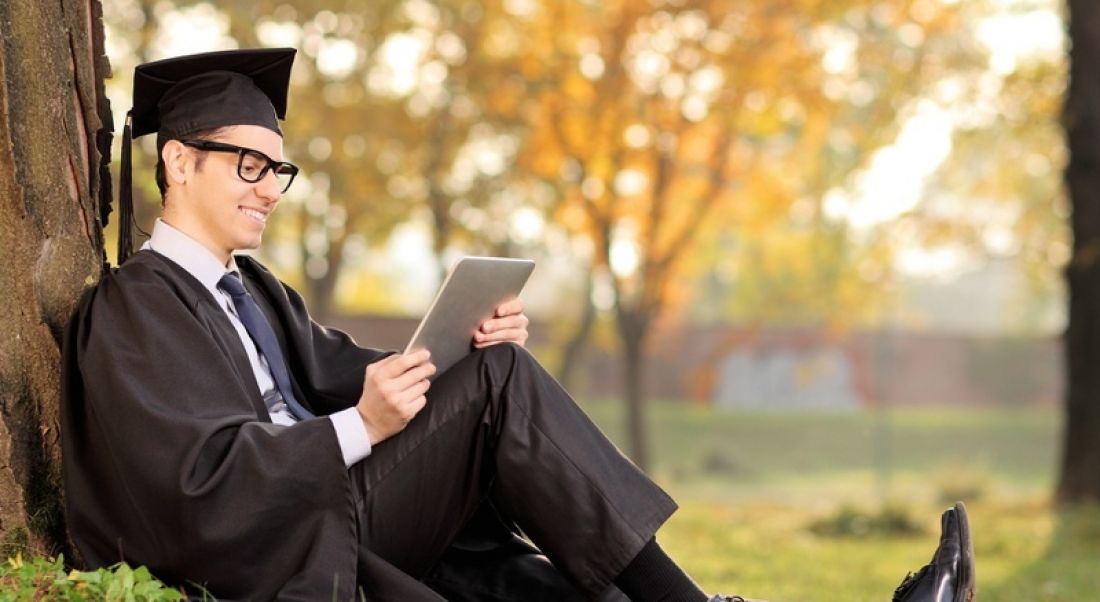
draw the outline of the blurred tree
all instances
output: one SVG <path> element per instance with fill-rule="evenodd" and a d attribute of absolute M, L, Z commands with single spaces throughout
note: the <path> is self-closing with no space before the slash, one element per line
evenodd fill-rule
<path fill-rule="evenodd" d="M 575 331 L 563 344 L 561 374 L 567 380 L 602 302 L 612 313 L 626 368 L 632 455 L 645 464 L 642 384 L 645 348 L 654 324 L 687 301 L 691 279 L 703 279 L 712 298 L 732 299 L 714 314 L 762 323 L 795 321 L 841 329 L 856 321 L 874 321 L 892 288 L 899 247 L 941 242 L 978 247 L 997 237 L 980 203 L 969 203 L 976 218 L 967 224 L 941 209 L 965 195 L 981 195 L 1010 208 L 1018 199 L 1011 190 L 1030 186 L 1029 199 L 1043 194 L 1049 180 L 1003 166 L 1029 157 L 1026 146 L 1051 136 L 1027 123 L 1051 96 L 1024 93 L 1035 80 L 1056 91 L 1057 70 L 1041 66 L 1003 78 L 1007 95 L 993 121 L 956 120 L 958 168 L 943 171 L 926 193 L 938 201 L 857 223 L 855 204 L 889 203 L 888 190 L 875 199 L 857 198 L 875 164 L 905 132 L 920 128 L 927 107 L 946 113 L 987 102 L 987 54 L 975 40 L 974 27 L 997 3 L 921 0 L 839 1 L 789 0 L 756 5 L 720 0 L 582 3 L 547 0 L 443 1 L 262 0 L 252 3 L 110 1 L 131 6 L 134 26 L 119 28 L 136 55 L 157 59 L 174 14 L 196 8 L 225 19 L 224 35 L 213 43 L 288 45 L 300 48 L 287 131 L 287 155 L 306 169 L 271 222 L 263 253 L 276 268 L 308 294 L 318 319 L 328 315 L 345 265 L 364 266 L 367 248 L 380 248 L 402 222 L 427 224 L 440 273 L 456 250 L 506 253 L 569 232 L 584 258 Z M 1052 253 L 1048 199 L 1022 208 L 1018 227 L 1040 281 L 1045 257 Z"/>
<path fill-rule="evenodd" d="M 930 90 L 930 100 L 946 111 L 953 123 L 952 150 L 929 180 L 921 202 L 909 215 L 887 231 L 902 244 L 933 252 L 951 252 L 963 258 L 963 263 L 978 267 L 995 261 L 1009 263 L 1023 278 L 1023 286 L 1015 292 L 1010 307 L 1011 319 L 1004 322 L 1018 332 L 1050 332 L 1052 299 L 1062 299 L 1063 287 L 1059 274 L 1069 255 L 1066 200 L 1057 169 L 1065 162 L 1062 128 L 1059 119 L 1066 82 L 1065 56 L 1059 44 L 1040 48 L 1032 43 L 1015 45 L 1012 52 L 998 43 L 987 48 L 988 60 L 980 68 L 961 72 L 953 65 Z M 1044 11 L 1059 8 L 1046 0 L 1010 4 L 982 2 L 967 3 L 963 14 L 978 39 L 998 22 L 1035 22 Z M 1047 37 L 1037 31 L 1034 39 Z"/>
<path fill-rule="evenodd" d="M 274 5 L 268 18 L 254 20 L 255 7 L 236 4 L 221 7 L 231 19 L 231 35 L 243 42 L 278 43 L 278 30 L 295 32 L 286 38 L 303 50 L 292 89 L 294 114 L 287 124 L 287 149 L 305 168 L 310 180 L 302 196 L 288 195 L 297 205 L 305 288 L 316 316 L 323 320 L 329 311 L 349 240 L 357 239 L 382 244 L 397 225 L 421 214 L 427 217 L 440 278 L 449 263 L 448 249 L 460 241 L 466 248 L 503 243 L 508 234 L 485 216 L 489 204 L 516 201 L 504 193 L 502 173 L 508 169 L 517 140 L 514 136 L 516 97 L 524 91 L 491 47 L 494 4 L 462 1 L 432 3 L 421 1 L 367 3 L 299 1 Z"/>
<path fill-rule="evenodd" d="M 1065 180 L 1072 206 L 1073 250 L 1066 274 L 1069 290 L 1069 321 L 1065 337 L 1068 380 L 1067 384 L 1065 431 L 1057 498 L 1065 502 L 1100 502 L 1100 398 L 1100 371 L 1095 366 L 1100 353 L 1100 77 L 1092 61 L 1100 56 L 1100 5 L 1087 0 L 1069 0 L 1070 77 L 1064 112 L 1069 158 L 1065 173 Z"/>
<path fill-rule="evenodd" d="M 880 236 L 852 237 L 845 223 L 829 219 L 823 206 L 826 190 L 843 185 L 850 173 L 897 133 L 899 108 L 926 91 L 949 60 L 973 67 L 976 53 L 958 40 L 958 19 L 954 7 L 925 2 L 815 2 L 791 1 L 761 5 L 721 2 L 663 3 L 623 2 L 594 5 L 549 2 L 526 38 L 529 52 L 540 52 L 540 95 L 531 110 L 537 128 L 521 152 L 520 167 L 544 178 L 557 180 L 566 198 L 555 210 L 560 221 L 592 242 L 592 277 L 609 288 L 626 370 L 630 454 L 641 466 L 646 464 L 642 383 L 645 344 L 658 317 L 685 298 L 679 291 L 693 262 L 689 251 L 711 248 L 694 266 L 738 279 L 737 303 L 765 316 L 790 319 L 792 308 L 810 309 L 816 318 L 846 319 L 858 306 L 874 304 L 887 258 L 888 240 Z"/>
<path fill-rule="evenodd" d="M 941 228 L 930 232 L 931 242 L 966 243 L 981 259 L 1002 257 L 1015 259 L 1027 278 L 1029 299 L 1022 299 L 1022 324 L 1033 324 L 1041 317 L 1042 301 L 1056 294 L 1061 299 L 1062 285 L 1058 276 L 1069 255 L 1067 219 L 1069 215 L 1066 197 L 1057 168 L 1065 163 L 1064 134 L 1059 118 L 1067 77 L 1063 62 L 1038 58 L 1018 66 L 1009 74 L 983 86 L 993 98 L 959 98 L 963 102 L 984 108 L 978 115 L 957 127 L 952 154 L 935 176 L 930 195 L 940 201 L 917 209 L 923 221 Z"/>
<path fill-rule="evenodd" d="M 22 552 L 69 554 L 61 504 L 60 445 L 59 439 L 60 345 L 66 323 L 84 287 L 95 282 L 106 264 L 101 230 L 110 209 L 110 183 L 106 165 L 109 160 L 111 117 L 103 90 L 103 78 L 110 68 L 106 59 L 99 2 L 63 0 L 59 2 L 0 2 L 0 159 L 0 242 L 6 255 L 0 266 L 0 321 L 5 327 L 0 343 L 0 545 L 0 557 Z"/>
<path fill-rule="evenodd" d="M 331 310 L 334 290 L 349 239 L 369 240 L 377 245 L 406 214 L 384 191 L 388 174 L 377 169 L 377 155 L 384 153 L 403 123 L 401 107 L 365 93 L 365 75 L 350 68 L 361 64 L 356 44 L 368 50 L 377 43 L 378 29 L 389 25 L 388 15 L 399 2 L 354 3 L 358 12 L 355 19 L 327 10 L 334 3 L 313 1 L 241 3 L 224 3 L 216 7 L 200 0 L 183 0 L 170 4 L 147 0 L 109 0 L 108 25 L 120 75 L 113 83 L 128 99 L 133 66 L 145 61 L 163 58 L 179 32 L 171 28 L 180 18 L 205 16 L 213 30 L 221 20 L 224 31 L 210 35 L 200 51 L 239 46 L 282 45 L 298 46 L 300 53 L 292 82 L 289 118 L 284 126 L 287 156 L 304 169 L 270 224 L 264 252 L 285 278 L 295 281 L 309 298 L 316 316 L 323 320 Z M 138 221 L 146 230 L 159 211 L 159 197 L 153 184 L 152 171 L 155 161 L 152 144 L 138 140 L 147 152 L 135 152 L 134 179 Z M 318 65 L 318 55 L 330 57 L 322 70 Z M 361 218 L 369 202 L 371 218 Z M 401 132 L 399 140 L 411 138 L 411 132 Z"/>
<path fill-rule="evenodd" d="M 557 209 L 564 223 L 591 240 L 593 277 L 604 280 L 612 292 L 613 310 L 624 357 L 629 455 L 643 469 L 648 463 L 644 422 L 643 374 L 645 345 L 652 326 L 664 308 L 676 263 L 689 246 L 692 236 L 725 191 L 732 176 L 728 161 L 736 111 L 711 111 L 716 103 L 737 106 L 737 92 L 723 86 L 734 61 L 721 53 L 729 47 L 728 35 L 716 29 L 726 8 L 704 4 L 685 9 L 666 7 L 655 9 L 649 3 L 623 2 L 600 5 L 557 3 L 546 4 L 540 31 L 526 37 L 529 50 L 539 49 L 538 59 L 545 69 L 537 103 L 531 107 L 538 128 L 524 150 L 523 163 L 536 174 L 559 180 L 565 187 L 564 203 Z M 720 51 L 707 48 L 708 41 Z"/>
<path fill-rule="evenodd" d="M 755 132 L 758 151 L 773 155 L 753 173 L 741 197 L 756 201 L 730 205 L 725 230 L 705 239 L 711 249 L 700 265 L 715 264 L 717 271 L 702 275 L 710 296 L 727 300 L 728 315 L 743 323 L 819 326 L 840 333 L 853 324 L 872 324 L 880 320 L 893 291 L 898 250 L 926 239 L 957 239 L 947 228 L 952 224 L 916 209 L 891 209 L 898 196 L 907 194 L 903 185 L 868 191 L 868 175 L 881 155 L 892 152 L 897 139 L 914 130 L 913 122 L 936 103 L 936 89 L 951 80 L 959 97 L 972 97 L 977 75 L 986 70 L 987 52 L 974 41 L 973 29 L 979 17 L 968 8 L 919 2 L 879 2 L 841 6 L 841 15 L 816 23 L 805 53 L 822 53 L 785 88 L 760 90 L 758 125 L 774 124 L 771 131 Z"/>
<path fill-rule="evenodd" d="M 334 291 L 349 239 L 379 244 L 408 213 L 385 191 L 389 173 L 377 167 L 385 162 L 377 158 L 391 150 L 393 141 L 411 138 L 400 106 L 368 93 L 361 52 L 369 53 L 391 24 L 397 2 L 353 3 L 355 14 L 334 13 L 334 3 L 304 0 L 295 2 L 222 3 L 217 8 L 198 0 L 181 0 L 170 5 L 152 0 L 111 0 L 108 24 L 115 47 L 120 49 L 121 76 L 116 83 L 128 96 L 132 69 L 139 62 L 160 59 L 179 32 L 170 28 L 180 17 L 195 17 L 201 9 L 213 28 L 222 19 L 223 35 L 212 35 L 198 51 L 238 46 L 283 45 L 299 47 L 300 53 L 292 82 L 289 118 L 284 126 L 287 156 L 304 169 L 270 224 L 264 252 L 285 278 L 295 281 L 311 301 L 315 317 L 325 320 L 331 311 Z M 139 202 L 138 221 L 146 227 L 159 212 L 159 196 L 152 184 L 153 153 L 135 153 L 135 188 Z M 399 164 L 399 157 L 387 164 Z"/>

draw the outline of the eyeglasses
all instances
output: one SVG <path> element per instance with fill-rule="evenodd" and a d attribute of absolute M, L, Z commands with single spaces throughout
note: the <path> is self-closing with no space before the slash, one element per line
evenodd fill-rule
<path fill-rule="evenodd" d="M 192 139 L 179 140 L 182 144 L 205 151 L 236 153 L 238 155 L 237 174 L 242 180 L 251 183 L 259 182 L 267 175 L 269 171 L 274 173 L 281 187 L 281 192 L 286 192 L 299 172 L 299 168 L 293 164 L 288 162 L 275 161 L 265 154 L 256 150 L 225 143 L 208 140 Z"/>

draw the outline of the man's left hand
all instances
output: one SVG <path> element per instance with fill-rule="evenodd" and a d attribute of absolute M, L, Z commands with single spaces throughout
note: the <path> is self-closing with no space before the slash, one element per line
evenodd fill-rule
<path fill-rule="evenodd" d="M 528 319 L 523 313 L 524 306 L 522 300 L 517 298 L 505 302 L 497 307 L 492 318 L 485 321 L 474 334 L 473 343 L 475 348 L 479 349 L 502 343 L 513 343 L 523 346 L 528 338 Z"/>

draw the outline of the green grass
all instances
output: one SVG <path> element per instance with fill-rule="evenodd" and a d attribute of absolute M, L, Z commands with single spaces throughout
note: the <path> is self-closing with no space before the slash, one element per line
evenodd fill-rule
<path fill-rule="evenodd" d="M 915 571 L 927 561 L 936 545 L 939 507 L 913 505 L 914 516 L 926 515 L 929 529 L 920 537 L 817 537 L 806 526 L 815 513 L 803 507 L 756 502 L 729 504 L 688 500 L 661 533 L 662 544 L 708 590 L 766 598 L 772 602 L 886 600 L 908 570 Z M 974 537 L 979 599 L 984 602 L 1030 600 L 1061 602 L 1096 600 L 1100 585 L 1097 559 L 1100 555 L 1100 513 L 1094 510 L 1059 514 L 1043 503 L 986 501 L 968 505 Z"/>
<path fill-rule="evenodd" d="M 649 471 L 665 484 L 697 491 L 711 489 L 726 499 L 739 497 L 758 498 L 763 495 L 820 498 L 846 493 L 861 498 L 873 495 L 880 498 L 928 496 L 930 483 L 944 489 L 979 487 L 1030 494 L 1045 493 L 1052 486 L 1060 418 L 1054 410 L 905 410 L 878 414 L 867 412 L 730 412 L 683 404 L 653 403 L 648 420 L 653 465 Z M 621 409 L 618 403 L 591 403 L 584 407 L 612 440 L 623 446 Z"/>
<path fill-rule="evenodd" d="M 168 588 L 158 581 L 143 567 L 133 569 L 124 563 L 115 566 L 94 571 L 66 571 L 62 558 L 53 559 L 35 558 L 25 561 L 19 554 L 0 565 L 0 602 L 102 602 L 177 602 L 185 599 L 181 592 Z"/>
<path fill-rule="evenodd" d="M 730 412 L 658 402 L 651 408 L 652 472 L 681 504 L 681 509 L 659 533 L 662 544 L 707 590 L 754 596 L 777 602 L 886 601 L 907 571 L 915 571 L 928 561 L 938 539 L 938 516 L 951 499 L 966 500 L 974 534 L 980 602 L 1035 600 L 1064 602 L 1100 599 L 1100 509 L 1057 510 L 1047 502 L 1058 451 L 1059 417 L 1055 410 L 905 410 L 883 415 L 855 412 Z M 846 507 L 877 513 L 885 506 L 897 508 L 926 529 L 919 535 L 820 536 L 810 528 L 817 521 L 834 518 Z M 617 443 L 621 441 L 621 414 L 616 404 L 596 403 L 585 407 Z"/>
<path fill-rule="evenodd" d="M 753 596 L 776 602 L 886 601 L 907 571 L 914 571 L 928 561 L 937 542 L 939 513 L 955 498 L 967 501 L 974 537 L 980 602 L 1031 600 L 1074 602 L 1100 599 L 1100 508 L 1059 510 L 1047 502 L 1057 457 L 1060 422 L 1056 410 L 907 410 L 881 414 L 854 412 L 726 412 L 680 404 L 658 403 L 651 406 L 652 472 L 680 503 L 682 508 L 658 534 L 663 545 L 708 591 Z M 145 600 L 173 599 L 174 593 L 149 583 L 147 573 L 123 568 L 95 573 L 66 574 L 58 563 L 39 559 L 0 567 L 0 600 L 70 600 L 127 599 L 125 593 L 147 588 Z M 618 403 L 593 403 L 585 407 L 612 439 L 621 444 L 622 416 Z M 852 528 L 849 518 L 882 517 L 885 525 L 915 525 L 922 530 L 909 535 Z M 835 530 L 849 535 L 821 535 Z"/>

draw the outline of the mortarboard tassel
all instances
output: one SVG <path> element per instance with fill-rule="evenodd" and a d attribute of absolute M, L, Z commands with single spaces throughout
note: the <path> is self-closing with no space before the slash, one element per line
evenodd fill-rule
<path fill-rule="evenodd" d="M 123 130 L 119 184 L 119 204 L 117 265 L 121 265 L 132 253 L 132 227 L 134 219 L 132 192 L 132 121 L 131 112 L 128 110 Z"/>

